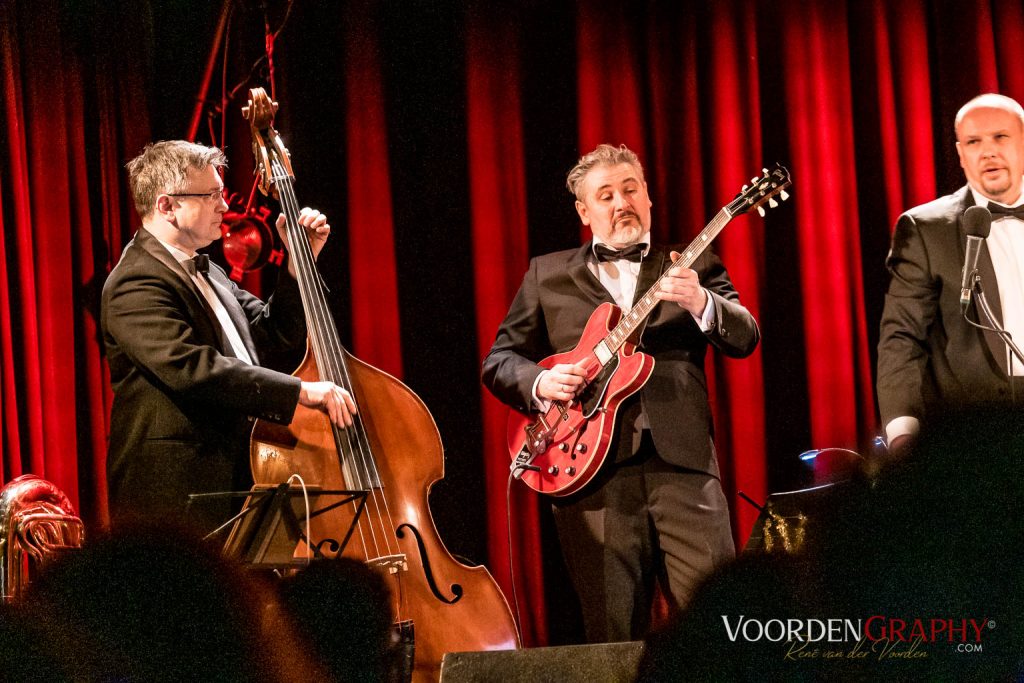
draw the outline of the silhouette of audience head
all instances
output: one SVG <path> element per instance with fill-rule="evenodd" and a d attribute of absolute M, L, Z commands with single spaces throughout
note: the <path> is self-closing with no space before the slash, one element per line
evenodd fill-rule
<path fill-rule="evenodd" d="M 281 583 L 280 592 L 283 609 L 293 619 L 297 633 L 311 648 L 315 657 L 323 664 L 335 680 L 348 682 L 397 681 L 400 653 L 393 643 L 393 620 L 390 591 L 384 577 L 361 562 L 345 558 L 317 561 Z"/>
<path fill-rule="evenodd" d="M 0 648 L 0 661 L 21 670 L 42 661 L 47 667 L 37 674 L 56 680 L 177 681 L 188 680 L 257 681 L 287 680 L 315 671 L 300 652 L 292 652 L 293 636 L 279 628 L 271 634 L 274 594 L 241 567 L 221 559 L 214 550 L 187 535 L 159 528 L 119 528 L 116 534 L 89 541 L 86 546 L 50 564 L 29 587 L 20 602 L 7 608 L 12 619 L 6 619 L 8 643 L 32 642 L 22 662 L 13 664 L 11 646 Z"/>
<path fill-rule="evenodd" d="M 907 459 L 889 464 L 872 479 L 860 479 L 832 488 L 829 505 L 816 507 L 820 515 L 799 554 L 745 553 L 708 580 L 673 626 L 649 638 L 638 681 L 745 679 L 771 680 L 872 679 L 921 680 L 952 677 L 962 680 L 1019 680 L 1024 674 L 1023 586 L 1024 506 L 1024 413 L 994 407 L 939 416 L 923 426 L 921 439 Z M 839 628 L 835 635 L 811 641 L 811 630 L 822 626 Z M 785 636 L 791 623 L 797 627 L 798 637 Z M 847 631 L 846 619 L 860 628 Z"/>

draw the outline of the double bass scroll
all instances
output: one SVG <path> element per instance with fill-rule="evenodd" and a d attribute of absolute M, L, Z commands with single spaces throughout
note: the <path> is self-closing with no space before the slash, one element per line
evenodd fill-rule
<path fill-rule="evenodd" d="M 331 381 L 349 391 L 359 408 L 351 428 L 338 428 L 319 412 L 300 405 L 288 427 L 256 421 L 249 456 L 256 485 L 276 485 L 297 472 L 307 483 L 326 489 L 367 490 L 365 508 L 357 520 L 352 505 L 340 506 L 312 519 L 311 544 L 326 556 L 340 552 L 337 537 L 355 521 L 355 532 L 340 553 L 361 560 L 382 572 L 390 583 L 397 623 L 413 625 L 415 636 L 414 681 L 438 680 L 442 656 L 447 652 L 516 649 L 520 644 L 509 606 L 487 569 L 462 565 L 449 554 L 438 535 L 427 503 L 430 486 L 443 477 L 443 450 L 435 422 L 421 399 L 398 379 L 353 357 L 340 343 L 308 240 L 298 220 L 299 210 L 293 187 L 294 173 L 289 155 L 271 122 L 277 107 L 260 87 L 250 91 L 250 103 L 243 111 L 250 123 L 262 191 L 277 197 L 285 216 L 289 245 L 305 313 L 309 337 L 306 356 L 294 374 L 305 381 Z"/>

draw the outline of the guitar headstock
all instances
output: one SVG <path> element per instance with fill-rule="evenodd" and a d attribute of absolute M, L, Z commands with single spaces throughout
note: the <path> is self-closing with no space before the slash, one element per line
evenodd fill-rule
<path fill-rule="evenodd" d="M 765 215 L 765 210 L 763 205 L 767 203 L 769 208 L 776 208 L 779 204 L 774 198 L 778 195 L 781 201 L 785 201 L 789 195 L 784 190 L 792 184 L 789 170 L 777 163 L 774 169 L 762 169 L 762 176 L 753 178 L 750 186 L 744 185 L 741 191 L 733 201 L 727 205 L 726 209 L 731 216 L 737 216 L 756 208 L 761 217 Z"/>
<path fill-rule="evenodd" d="M 289 154 L 273 125 L 273 118 L 279 107 L 278 102 L 272 102 L 263 88 L 254 88 L 249 91 L 248 105 L 242 108 L 243 115 L 250 124 L 253 149 L 256 160 L 256 172 L 259 176 L 259 188 L 264 195 L 277 197 L 275 182 L 279 179 L 275 175 L 274 162 L 278 162 L 278 166 L 288 177 L 294 177 Z"/>

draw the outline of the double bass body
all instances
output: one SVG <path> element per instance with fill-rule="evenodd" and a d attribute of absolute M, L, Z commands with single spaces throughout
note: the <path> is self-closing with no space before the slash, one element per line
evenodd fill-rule
<path fill-rule="evenodd" d="M 426 502 L 430 486 L 443 476 L 443 452 L 436 425 L 420 398 L 397 379 L 346 354 L 346 360 L 361 419 L 381 484 L 371 491 L 360 519 L 343 551 L 344 556 L 361 559 L 385 573 L 389 580 L 398 622 L 412 622 L 415 636 L 414 680 L 436 680 L 441 659 L 446 652 L 513 649 L 519 644 L 509 607 L 489 572 L 483 567 L 470 568 L 456 561 L 447 551 L 437 533 Z M 342 473 L 328 419 L 320 412 L 300 406 L 288 427 L 258 421 L 253 434 L 251 461 L 256 484 L 278 484 L 297 472 L 308 485 L 317 485 L 324 489 L 352 489 Z M 312 519 L 312 540 L 329 556 L 352 524 L 355 505 L 347 504 Z M 319 379 L 316 365 L 310 354 L 295 374 L 311 381 Z"/>

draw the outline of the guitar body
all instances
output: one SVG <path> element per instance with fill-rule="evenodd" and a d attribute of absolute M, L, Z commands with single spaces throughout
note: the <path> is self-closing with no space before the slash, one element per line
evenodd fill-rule
<path fill-rule="evenodd" d="M 653 371 L 654 357 L 637 351 L 634 343 L 625 342 L 606 364 L 602 364 L 593 351 L 618 323 L 622 316 L 622 310 L 610 303 L 603 303 L 591 315 L 576 347 L 572 350 L 545 358 L 538 364 L 547 369 L 561 363 L 583 363 L 587 371 L 587 384 L 572 403 L 553 402 L 548 411 L 540 417 L 511 411 L 508 423 L 508 446 L 513 459 L 532 467 L 522 472 L 522 481 L 534 491 L 554 496 L 567 496 L 580 490 L 598 473 L 608 454 L 620 404 L 643 387 Z M 534 452 L 527 455 L 531 432 L 537 436 L 533 438 Z"/>

